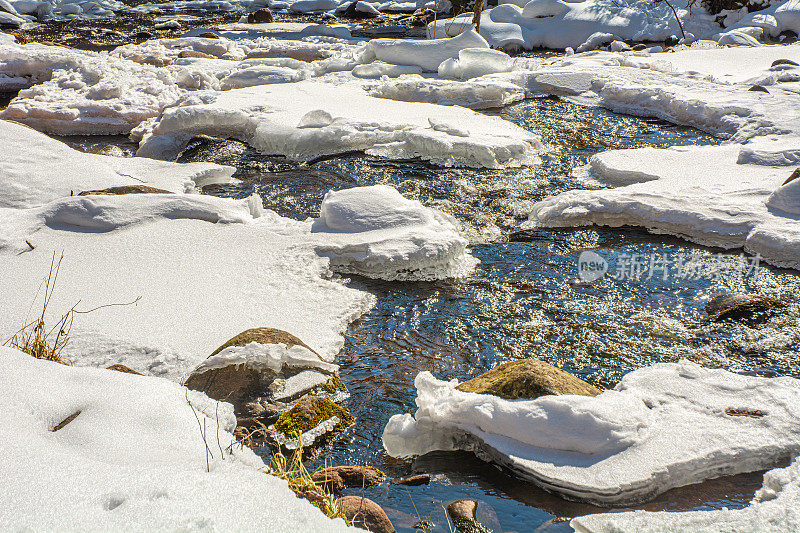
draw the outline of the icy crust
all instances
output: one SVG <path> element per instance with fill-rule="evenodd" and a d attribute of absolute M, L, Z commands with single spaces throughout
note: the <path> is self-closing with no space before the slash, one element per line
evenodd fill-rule
<path fill-rule="evenodd" d="M 420 76 L 403 76 L 394 80 L 384 79 L 373 84 L 366 84 L 365 88 L 371 96 L 409 102 L 424 102 L 442 105 L 457 105 L 473 109 L 487 109 L 504 107 L 523 100 L 526 96 L 525 88 L 506 80 L 483 77 L 466 81 L 458 81 L 439 79 L 427 79 Z"/>
<path fill-rule="evenodd" d="M 537 203 L 533 207 L 527 227 L 557 227 L 590 225 L 621 226 L 628 225 L 641 226 L 653 232 L 676 235 L 701 244 L 729 248 L 743 248 L 751 254 L 759 254 L 768 263 L 789 268 L 800 269 L 800 212 L 800 189 L 795 181 L 782 186 L 794 167 L 789 166 L 772 166 L 738 163 L 741 148 L 737 145 L 725 145 L 717 147 L 675 147 L 668 149 L 647 148 L 604 152 L 593 156 L 590 161 L 591 175 L 603 182 L 620 187 L 607 189 L 569 191 Z"/>
<path fill-rule="evenodd" d="M 555 49 L 573 48 L 579 51 L 592 50 L 616 40 L 629 42 L 662 41 L 673 35 L 682 36 L 681 30 L 670 8 L 663 4 L 654 5 L 645 0 L 628 0 L 621 2 L 606 0 L 563 1 L 559 0 L 515 0 L 483 11 L 481 18 L 480 33 L 493 47 L 512 49 L 541 47 Z M 755 37 L 765 35 L 776 37 L 785 30 L 800 32 L 800 3 L 796 0 L 772 1 L 764 10 L 748 13 L 746 9 L 721 12 L 722 22 L 718 23 L 715 15 L 710 15 L 702 9 L 676 9 L 684 30 L 691 39 L 716 39 L 721 44 L 757 46 L 758 42 L 752 34 L 752 28 L 759 30 Z M 428 25 L 428 36 L 432 38 L 451 37 L 471 27 L 472 13 L 450 19 L 440 19 Z"/>
<path fill-rule="evenodd" d="M 202 373 L 209 370 L 234 365 L 243 364 L 253 368 L 263 368 L 278 372 L 285 366 L 290 367 L 315 368 L 331 373 L 337 371 L 339 366 L 331 363 L 333 359 L 332 354 L 328 354 L 328 360 L 324 360 L 305 347 L 298 345 L 287 348 L 281 344 L 264 344 L 252 342 L 244 346 L 230 346 L 205 360 L 195 369 L 194 373 Z"/>
<path fill-rule="evenodd" d="M 231 433 L 237 424 L 230 404 L 213 401 L 201 393 L 190 391 L 168 380 L 101 369 L 73 367 L 36 359 L 10 348 L 0 347 L 0 398 L 4 411 L 0 434 L 4 444 L 0 472 L 5 484 L 0 499 L 0 523 L 13 530 L 158 531 L 186 529 L 310 531 L 351 531 L 342 520 L 330 520 L 305 500 L 296 498 L 284 481 L 267 474 L 265 464 L 248 448 L 240 447 Z M 53 428 L 75 413 L 79 413 L 73 420 L 54 433 Z M 53 512 L 53 502 L 58 502 L 58 512 Z"/>
<path fill-rule="evenodd" d="M 578 396 L 541 397 L 535 400 L 508 400 L 456 390 L 457 381 L 444 382 L 423 371 L 416 379 L 418 411 L 413 415 L 394 415 L 383 432 L 384 447 L 391 456 L 417 455 L 438 449 L 464 449 L 513 470 L 516 474 L 564 497 L 604 505 L 624 505 L 648 500 L 667 490 L 716 477 L 768 468 L 800 451 L 800 426 L 797 422 L 800 411 L 800 381 L 792 378 L 761 378 L 739 375 L 723 370 L 708 370 L 686 360 L 676 364 L 657 364 L 628 373 L 614 389 L 594 398 Z M 755 413 L 751 416 L 733 416 L 737 413 Z"/>
<path fill-rule="evenodd" d="M 116 186 L 145 184 L 156 188 L 174 192 L 190 192 L 197 187 L 232 182 L 233 167 L 204 163 L 179 164 L 139 158 L 121 158 L 77 152 L 59 141 L 50 138 L 28 127 L 0 119 L 0 137 L 3 147 L 2 173 L 0 179 L 4 194 L 0 198 L 0 208 L 26 208 L 40 206 L 51 201 L 87 190 L 97 190 Z"/>
<path fill-rule="evenodd" d="M 742 533 L 787 532 L 800 530 L 800 458 L 796 458 L 787 468 L 774 469 L 765 473 L 762 487 L 756 494 L 749 506 L 743 509 L 681 512 L 656 512 L 640 511 L 590 515 L 574 518 L 569 524 L 579 533 L 619 533 L 635 531 L 644 533 L 670 531 L 689 531 L 703 533 Z"/>
<path fill-rule="evenodd" d="M 477 262 L 466 250 L 468 241 L 460 235 L 456 221 L 441 212 L 422 206 L 419 202 L 405 199 L 394 188 L 379 185 L 341 191 L 330 191 L 324 197 L 319 218 L 314 221 L 311 232 L 316 235 L 339 234 L 333 242 L 324 241 L 316 246 L 317 253 L 330 259 L 331 268 L 338 272 L 397 280 L 431 280 L 464 276 L 469 273 Z"/>
<path fill-rule="evenodd" d="M 369 95 L 356 83 L 327 83 L 315 80 L 306 80 L 293 84 L 267 85 L 218 93 L 198 92 L 165 110 L 153 125 L 151 133 L 144 138 L 137 153 L 146 157 L 167 158 L 176 153 L 192 135 L 201 133 L 241 139 L 265 154 L 282 155 L 295 160 L 309 160 L 320 156 L 359 151 L 392 159 L 420 158 L 436 164 L 494 168 L 517 166 L 538 162 L 539 138 L 521 128 L 497 117 L 481 115 L 467 109 L 380 99 Z"/>

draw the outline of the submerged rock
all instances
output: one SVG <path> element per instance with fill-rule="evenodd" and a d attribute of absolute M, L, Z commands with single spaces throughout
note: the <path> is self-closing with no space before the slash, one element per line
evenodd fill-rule
<path fill-rule="evenodd" d="M 504 363 L 476 377 L 457 386 L 457 390 L 481 394 L 490 394 L 506 399 L 533 399 L 546 395 L 572 394 L 590 396 L 595 396 L 603 392 L 575 376 L 535 358 L 530 358 Z"/>
<path fill-rule="evenodd" d="M 312 480 L 317 483 L 322 484 L 326 491 L 338 494 L 342 492 L 346 487 L 357 488 L 364 488 L 378 485 L 384 481 L 386 476 L 382 471 L 370 466 L 345 465 L 341 466 L 328 467 L 315 472 L 312 476 Z"/>
<path fill-rule="evenodd" d="M 423 473 L 421 474 L 411 475 L 399 479 L 395 481 L 398 484 L 404 485 L 417 486 L 425 484 L 429 484 L 431 478 L 430 474 Z"/>
<path fill-rule="evenodd" d="M 144 185 L 128 185 L 126 186 L 120 186 L 112 187 L 100 190 L 93 190 L 83 191 L 78 194 L 78 196 L 96 195 L 115 195 L 138 194 L 174 194 L 170 191 Z"/>
<path fill-rule="evenodd" d="M 374 533 L 393 533 L 395 530 L 388 517 L 381 507 L 371 500 L 358 496 L 345 496 L 336 500 L 336 506 L 340 508 L 345 514 L 348 520 L 354 526 L 362 528 Z"/>
<path fill-rule="evenodd" d="M 762 318 L 767 318 L 768 313 L 778 308 L 783 306 L 783 302 L 776 298 L 769 297 L 751 294 L 734 293 L 732 294 L 723 294 L 715 297 L 707 303 L 705 308 L 711 321 L 719 321 L 727 319 L 736 320 L 749 320 Z"/>
<path fill-rule="evenodd" d="M 477 521 L 476 514 L 478 502 L 473 500 L 458 500 L 449 504 L 446 509 L 449 516 L 453 523 L 456 532 L 461 533 L 489 533 L 492 531 Z"/>

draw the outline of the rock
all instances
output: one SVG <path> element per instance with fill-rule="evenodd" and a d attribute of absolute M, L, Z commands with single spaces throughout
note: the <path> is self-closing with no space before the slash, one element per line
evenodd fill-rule
<path fill-rule="evenodd" d="M 545 395 L 575 394 L 593 396 L 599 395 L 602 391 L 580 379 L 564 371 L 537 359 L 529 358 L 504 363 L 476 377 L 457 386 L 460 391 L 484 394 L 490 394 L 507 399 L 533 399 Z"/>
<path fill-rule="evenodd" d="M 78 196 L 94 195 L 115 195 L 138 194 L 174 194 L 170 191 L 156 188 L 144 185 L 131 185 L 127 186 L 120 186 L 99 190 L 93 190 L 83 191 L 78 194 Z"/>
<path fill-rule="evenodd" d="M 247 15 L 247 22 L 251 24 L 256 23 L 272 23 L 274 20 L 273 15 L 270 9 L 266 8 L 262 8 L 258 10 Z"/>
<path fill-rule="evenodd" d="M 783 302 L 776 298 L 769 297 L 751 294 L 733 293 L 731 294 L 724 294 L 717 296 L 708 302 L 705 307 L 711 321 L 719 321 L 727 319 L 743 321 L 752 320 L 766 319 L 770 311 L 783 306 Z"/>
<path fill-rule="evenodd" d="M 397 484 L 413 486 L 417 486 L 425 484 L 429 484 L 431 478 L 430 474 L 424 473 L 422 474 L 412 475 L 401 478 L 395 481 Z"/>
<path fill-rule="evenodd" d="M 247 330 L 237 335 L 215 350 L 208 358 L 212 358 L 227 348 L 232 347 L 245 346 L 252 342 L 263 344 L 282 344 L 288 349 L 298 345 L 309 351 L 310 359 L 319 359 L 319 366 L 313 360 L 306 366 L 285 366 L 277 371 L 262 364 L 250 364 L 236 360 L 224 366 L 213 364 L 208 367 L 201 365 L 190 374 L 184 385 L 191 389 L 202 391 L 211 398 L 232 403 L 237 414 L 247 412 L 243 405 L 265 395 L 268 402 L 275 400 L 290 401 L 315 388 L 336 390 L 345 387 L 335 374 L 335 365 L 324 362 L 318 354 L 294 335 L 278 329 L 262 327 Z"/>
<path fill-rule="evenodd" d="M 360 488 L 364 488 L 378 485 L 383 482 L 385 478 L 385 474 L 381 471 L 375 468 L 367 466 L 346 465 L 325 468 L 315 472 L 312 476 L 312 480 L 317 483 L 322 484 L 325 491 L 339 494 L 345 487 Z"/>
<path fill-rule="evenodd" d="M 343 510 L 348 520 L 353 526 L 362 528 L 374 533 L 393 533 L 395 530 L 386 514 L 381 507 L 369 499 L 358 496 L 345 496 L 336 500 L 335 504 L 339 509 Z"/>
<path fill-rule="evenodd" d="M 280 432 L 287 438 L 296 438 L 297 433 L 305 433 L 315 428 L 321 423 L 335 416 L 340 420 L 333 425 L 334 432 L 341 431 L 353 422 L 353 416 L 347 409 L 326 398 L 313 395 L 307 395 L 299 400 L 294 406 L 280 416 L 275 424 L 275 429 Z"/>
<path fill-rule="evenodd" d="M 106 369 L 125 373 L 140 375 L 144 375 L 124 365 L 120 364 L 115 364 L 108 367 Z"/>
<path fill-rule="evenodd" d="M 800 177 L 800 167 L 798 167 L 798 168 L 794 170 L 783 184 L 784 185 L 785 185 L 793 181 L 799 177 Z"/>
<path fill-rule="evenodd" d="M 648 45 L 641 43 L 639 43 L 632 46 L 632 50 L 637 51 L 647 50 L 649 47 Z"/>
<path fill-rule="evenodd" d="M 779 59 L 772 62 L 771 67 L 782 65 L 796 66 L 800 66 L 797 62 L 787 59 Z"/>
<path fill-rule="evenodd" d="M 135 39 L 140 40 L 148 40 L 153 38 L 153 34 L 149 32 L 145 31 L 138 31 L 134 36 Z"/>
<path fill-rule="evenodd" d="M 752 85 L 748 90 L 748 91 L 757 92 L 761 92 L 769 94 L 769 92 L 764 86 L 760 85 Z"/>
<path fill-rule="evenodd" d="M 679 42 L 679 40 L 677 36 L 673 35 L 671 35 L 664 40 L 664 46 L 667 47 L 676 46 Z"/>
<path fill-rule="evenodd" d="M 214 57 L 206 53 L 198 51 L 190 50 L 182 50 L 177 57 L 182 58 L 202 58 L 213 59 Z"/>
<path fill-rule="evenodd" d="M 298 345 L 307 349 L 319 357 L 320 355 L 298 338 L 290 333 L 278 329 L 265 327 L 249 329 L 233 337 L 214 351 L 211 355 L 212 356 L 231 346 L 244 346 L 252 342 L 256 342 L 262 344 L 284 344 L 288 348 Z"/>
<path fill-rule="evenodd" d="M 458 500 L 450 503 L 447 507 L 447 512 L 451 519 L 451 520 L 455 521 L 458 519 L 466 519 L 475 520 L 478 502 L 474 500 Z"/>
<path fill-rule="evenodd" d="M 204 38 L 216 39 L 220 39 L 221 37 L 217 34 L 213 32 L 204 32 L 199 34 L 198 33 L 197 37 Z"/>

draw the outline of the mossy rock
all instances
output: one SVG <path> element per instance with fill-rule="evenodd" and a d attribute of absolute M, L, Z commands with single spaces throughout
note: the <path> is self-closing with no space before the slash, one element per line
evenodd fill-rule
<path fill-rule="evenodd" d="M 173 194 L 172 191 L 156 188 L 144 185 L 128 185 L 126 186 L 120 186 L 112 187 L 100 190 L 93 190 L 83 191 L 78 194 L 78 196 L 96 195 L 115 195 L 138 194 Z"/>
<path fill-rule="evenodd" d="M 376 486 L 382 483 L 386 478 L 385 473 L 375 467 L 354 465 L 344 465 L 340 466 L 334 466 L 321 469 L 313 473 L 312 480 L 316 483 L 322 485 L 326 492 L 340 494 L 346 487 L 357 488 L 364 488 Z"/>
<path fill-rule="evenodd" d="M 347 388 L 341 380 L 338 374 L 334 374 L 327 382 L 317 387 L 312 391 L 315 393 L 319 393 L 324 392 L 332 395 L 341 392 L 348 392 Z"/>
<path fill-rule="evenodd" d="M 244 346 L 252 342 L 256 342 L 262 344 L 283 344 L 288 348 L 298 345 L 307 349 L 316 355 L 321 358 L 319 354 L 294 335 L 285 331 L 273 328 L 265 327 L 259 327 L 246 330 L 232 338 L 215 350 L 211 355 L 212 356 L 231 346 Z"/>
<path fill-rule="evenodd" d="M 335 416 L 339 418 L 339 423 L 334 426 L 334 431 L 338 432 L 353 423 L 354 419 L 350 411 L 328 399 L 312 395 L 307 395 L 299 400 L 294 406 L 280 416 L 275 424 L 275 428 L 289 438 L 294 438 L 314 428 L 324 421 Z"/>
<path fill-rule="evenodd" d="M 603 392 L 582 380 L 564 371 L 537 359 L 531 358 L 504 363 L 487 372 L 457 386 L 457 389 L 466 392 L 495 395 L 507 399 L 533 399 L 546 395 L 555 395 L 572 394 L 590 396 L 595 396 Z"/>

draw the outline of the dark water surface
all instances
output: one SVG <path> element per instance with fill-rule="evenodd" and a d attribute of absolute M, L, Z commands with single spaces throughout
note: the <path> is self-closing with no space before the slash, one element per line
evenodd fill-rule
<path fill-rule="evenodd" d="M 542 97 L 504 109 L 499 115 L 541 135 L 551 149 L 537 168 L 497 170 L 445 169 L 415 161 L 388 162 L 356 154 L 300 165 L 263 157 L 239 142 L 194 145 L 184 152 L 180 161 L 207 160 L 236 165 L 243 184 L 212 189 L 211 194 L 242 197 L 258 191 L 267 207 L 292 218 L 315 216 L 326 190 L 381 183 L 391 183 L 407 196 L 456 215 L 472 242 L 471 253 L 481 261 L 470 278 L 429 283 L 386 282 L 353 277 L 350 285 L 377 295 L 377 306 L 350 329 L 340 360 L 342 376 L 353 396 L 347 403 L 358 423 L 310 465 L 371 464 L 396 477 L 419 472 L 432 473 L 430 486 L 412 487 L 390 484 L 364 492 L 386 509 L 399 531 L 411 531 L 420 518 L 433 521 L 437 531 L 449 531 L 442 506 L 458 498 L 479 500 L 479 519 L 496 531 L 570 531 L 568 523 L 551 519 L 600 511 L 593 506 L 568 502 L 516 479 L 466 453 L 437 452 L 413 460 L 394 460 L 382 452 L 381 431 L 391 415 L 415 411 L 413 378 L 424 369 L 441 378 L 463 380 L 516 357 L 535 356 L 562 368 L 600 387 L 612 387 L 625 373 L 650 363 L 688 358 L 701 364 L 764 376 L 800 374 L 800 284 L 795 273 L 769 268 L 759 268 L 757 277 L 740 275 L 735 269 L 740 253 L 698 247 L 676 238 L 650 235 L 638 229 L 588 228 L 518 232 L 532 202 L 571 188 L 587 187 L 570 174 L 593 154 L 606 149 L 685 144 L 712 144 L 718 141 L 695 130 L 573 105 L 561 100 Z M 700 279 L 605 279 L 589 285 L 576 284 L 578 252 L 589 248 L 614 261 L 624 254 L 692 256 L 708 268 Z M 743 507 L 761 484 L 761 472 L 713 480 L 694 487 L 673 490 L 639 508 L 677 510 Z M 703 305 L 716 294 L 727 291 L 753 292 L 786 298 L 790 304 L 775 316 L 757 325 L 709 322 Z"/>

